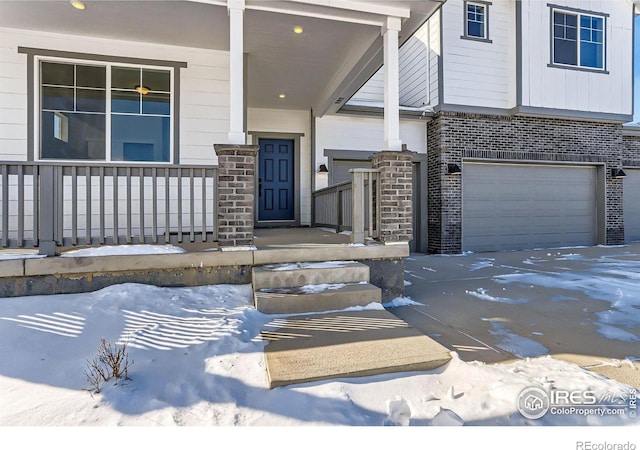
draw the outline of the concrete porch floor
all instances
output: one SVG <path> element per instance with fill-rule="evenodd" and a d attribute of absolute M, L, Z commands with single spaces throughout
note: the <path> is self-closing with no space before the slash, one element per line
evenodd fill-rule
<path fill-rule="evenodd" d="M 332 246 L 350 244 L 350 235 L 337 233 L 325 228 L 315 228 L 303 227 L 301 228 L 262 228 L 254 230 L 255 241 L 255 245 L 258 249 L 265 248 L 285 248 L 295 246 L 301 246 L 311 248 L 318 246 Z"/>
<path fill-rule="evenodd" d="M 270 249 L 279 248 L 283 249 L 295 247 L 302 248 L 311 248 L 331 246 L 339 246 L 350 243 L 350 236 L 347 234 L 340 234 L 326 228 L 296 227 L 294 228 L 258 228 L 254 230 L 255 241 L 254 244 L 258 249 Z M 178 247 L 182 248 L 189 252 L 196 252 L 205 251 L 219 247 L 217 242 L 200 242 L 196 240 L 195 242 L 185 242 L 174 244 Z M 37 253 L 37 250 L 29 249 L 6 249 L 0 251 L 0 253 Z M 88 247 L 74 246 L 76 247 L 60 247 L 60 253 L 67 251 Z"/>

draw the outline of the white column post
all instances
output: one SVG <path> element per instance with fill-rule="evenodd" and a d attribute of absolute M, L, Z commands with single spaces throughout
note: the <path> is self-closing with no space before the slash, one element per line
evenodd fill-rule
<path fill-rule="evenodd" d="M 402 142 L 400 138 L 399 99 L 399 32 L 401 28 L 401 19 L 397 17 L 387 17 L 385 24 L 382 29 L 383 41 L 384 63 L 384 150 L 390 150 L 401 151 L 402 147 Z"/>
<path fill-rule="evenodd" d="M 245 0 L 228 0 L 227 4 L 230 23 L 230 115 L 228 139 L 229 144 L 243 145 L 247 143 L 244 128 L 244 72 L 243 25 L 245 4 Z"/>

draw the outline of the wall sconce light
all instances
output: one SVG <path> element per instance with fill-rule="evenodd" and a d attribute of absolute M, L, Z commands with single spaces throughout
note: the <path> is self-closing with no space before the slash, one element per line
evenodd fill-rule
<path fill-rule="evenodd" d="M 328 169 L 326 165 L 325 164 L 321 164 L 319 168 L 319 173 L 328 173 Z"/>
<path fill-rule="evenodd" d="M 457 175 L 462 173 L 462 171 L 460 167 L 456 164 L 448 164 L 448 172 L 446 172 L 450 175 Z"/>
<path fill-rule="evenodd" d="M 626 177 L 626 173 L 621 169 L 613 168 L 611 170 L 611 175 L 613 179 L 621 179 L 625 177 Z"/>

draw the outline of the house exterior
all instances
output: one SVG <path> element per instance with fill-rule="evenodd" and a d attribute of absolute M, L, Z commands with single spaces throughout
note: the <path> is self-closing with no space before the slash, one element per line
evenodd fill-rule
<path fill-rule="evenodd" d="M 398 46 L 442 5 L 439 1 L 381 3 L 373 1 L 301 1 L 268 2 L 247 0 L 193 1 L 70 2 L 66 1 L 21 2 L 9 1 L 0 3 L 0 144 L 6 177 L 3 245 L 11 247 L 55 241 L 59 245 L 156 241 L 161 237 L 198 233 L 204 242 L 244 226 L 242 243 L 251 243 L 253 226 L 311 226 L 311 209 L 313 184 L 312 151 L 315 141 L 313 118 L 335 110 L 337 99 L 349 98 L 386 60 L 388 103 L 379 150 L 401 151 L 397 98 Z M 221 151 L 233 167 L 220 165 Z M 51 236 L 41 237 L 45 227 Z M 44 217 L 56 217 L 44 224 Z"/>
<path fill-rule="evenodd" d="M 414 250 L 441 253 L 621 243 L 640 238 L 640 132 L 626 125 L 632 119 L 634 6 L 630 0 L 565 0 L 549 3 L 532 0 L 385 2 L 359 0 L 262 2 L 249 0 L 85 2 L 79 10 L 66 1 L 0 2 L 0 151 L 6 164 L 5 181 L 37 172 L 40 179 L 2 190 L 4 246 L 34 244 L 44 228 L 52 232 L 39 240 L 61 244 L 64 229 L 73 231 L 67 244 L 130 242 L 156 241 L 159 236 L 224 241 L 235 245 L 251 243 L 253 226 L 308 226 L 317 225 L 317 192 L 349 179 L 351 169 L 374 166 L 393 194 L 381 193 L 385 240 L 413 240 Z M 42 217 L 52 216 L 53 205 L 65 204 L 64 214 L 44 226 Z M 620 180 L 611 169 L 623 169 L 628 177 Z M 21 206 L 39 197 L 40 208 Z"/>
<path fill-rule="evenodd" d="M 425 124 L 426 148 L 414 139 L 410 148 L 426 155 L 428 171 L 419 188 L 427 198 L 422 220 L 427 222 L 426 239 L 429 253 L 450 253 L 622 243 L 640 239 L 640 153 L 638 128 L 627 124 L 633 118 L 633 50 L 634 18 L 638 11 L 631 1 L 566 0 L 562 1 L 512 0 L 480 1 L 448 0 L 400 50 L 401 115 L 407 118 L 405 128 Z M 375 74 L 341 109 L 352 115 L 374 115 L 382 100 L 382 73 Z M 316 151 L 316 162 L 336 165 L 335 158 L 353 161 L 358 159 L 341 147 Z M 318 118 L 319 136 L 332 134 L 342 123 L 325 130 L 325 124 L 334 119 Z M 619 168 L 627 175 L 624 179 L 617 177 Z"/>

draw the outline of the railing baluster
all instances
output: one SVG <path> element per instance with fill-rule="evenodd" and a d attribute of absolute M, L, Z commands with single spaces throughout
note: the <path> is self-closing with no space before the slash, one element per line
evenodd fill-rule
<path fill-rule="evenodd" d="M 145 240 L 145 194 L 144 196 L 145 189 L 144 172 L 144 168 L 140 167 L 139 170 L 139 200 L 140 204 L 139 213 L 140 217 L 139 222 L 139 235 L 138 239 L 140 244 L 144 244 Z"/>
<path fill-rule="evenodd" d="M 39 245 L 39 207 L 40 203 L 39 198 L 39 166 L 35 165 L 34 164 L 32 173 L 33 183 L 33 245 L 35 247 Z"/>
<path fill-rule="evenodd" d="M 380 236 L 381 220 L 381 204 L 380 177 L 379 173 L 375 173 L 375 209 L 376 207 L 375 216 L 375 220 L 376 224 L 375 235 L 376 238 Z"/>
<path fill-rule="evenodd" d="M 114 223 L 113 230 L 113 244 L 118 246 L 119 242 L 119 234 L 118 201 L 119 203 L 118 194 L 118 171 L 117 167 L 112 167 L 113 197 L 113 219 Z"/>
<path fill-rule="evenodd" d="M 19 165 L 17 174 L 18 178 L 18 239 L 17 244 L 20 248 L 24 246 L 24 166 Z"/>
<path fill-rule="evenodd" d="M 54 209 L 57 219 L 57 226 L 55 230 L 55 240 L 58 245 L 64 245 L 64 166 L 57 166 L 55 171 L 56 201 L 57 210 Z"/>
<path fill-rule="evenodd" d="M 71 198 L 72 206 L 71 204 L 72 224 L 72 228 L 71 245 L 77 245 L 77 188 L 77 167 L 72 165 L 71 170 L 71 187 L 72 193 Z"/>
<path fill-rule="evenodd" d="M 6 165 L 2 165 L 2 247 L 9 247 L 9 232 L 8 228 L 9 220 L 8 189 L 9 189 L 8 176 L 8 168 Z"/>
<path fill-rule="evenodd" d="M 170 168 L 165 168 L 165 220 L 165 243 L 170 243 L 170 172 Z"/>
<path fill-rule="evenodd" d="M 219 172 L 217 168 L 213 170 L 213 183 L 212 204 L 212 208 L 213 230 L 213 239 L 214 241 L 218 239 L 218 223 L 217 216 L 218 206 L 217 202 L 218 194 L 217 196 L 218 184 L 218 180 Z"/>
<path fill-rule="evenodd" d="M 126 233 L 125 240 L 127 244 L 132 244 L 132 210 L 131 195 L 132 191 L 131 184 L 131 168 L 127 167 L 125 171 L 126 185 Z"/>
<path fill-rule="evenodd" d="M 100 166 L 99 171 L 99 182 L 100 194 L 99 199 L 100 221 L 100 230 L 99 243 L 104 245 L 106 234 L 105 221 L 106 217 L 105 212 L 105 203 L 106 199 L 105 186 L 105 168 Z"/>
<path fill-rule="evenodd" d="M 152 170 L 152 179 L 153 201 L 152 229 L 152 243 L 157 245 L 158 241 L 158 233 L 157 229 L 158 225 L 157 220 L 157 201 L 158 197 L 157 190 L 157 168 L 154 167 Z M 165 168 L 165 171 L 169 170 Z"/>
<path fill-rule="evenodd" d="M 368 237 L 373 237 L 373 205 L 373 176 L 372 172 L 367 174 L 368 189 L 366 193 L 367 199 L 367 231 Z"/>
<path fill-rule="evenodd" d="M 195 225 L 194 221 L 195 217 L 195 213 L 194 206 L 195 208 L 194 189 L 194 170 L 192 167 L 189 171 L 189 177 L 190 199 L 190 210 L 189 214 L 190 224 L 190 242 L 195 242 Z"/>
<path fill-rule="evenodd" d="M 177 193 L 178 224 L 178 233 L 177 240 L 180 244 L 182 241 L 182 200 L 181 202 L 182 196 L 182 172 L 181 168 L 178 168 L 177 171 L 178 195 Z"/>
<path fill-rule="evenodd" d="M 92 186 L 91 167 L 85 167 L 85 203 L 86 207 L 85 216 L 85 244 L 89 245 L 92 241 Z"/>
<path fill-rule="evenodd" d="M 206 169 L 202 167 L 201 172 L 202 173 L 201 180 L 202 202 L 201 225 L 202 223 L 202 242 L 207 242 L 207 232 L 206 209 Z"/>

